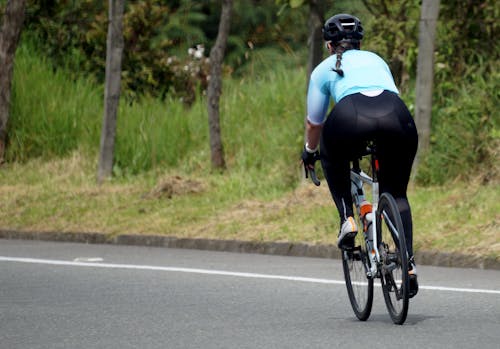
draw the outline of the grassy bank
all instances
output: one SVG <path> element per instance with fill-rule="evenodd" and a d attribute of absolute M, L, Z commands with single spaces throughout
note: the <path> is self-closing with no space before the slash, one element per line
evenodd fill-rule
<path fill-rule="evenodd" d="M 76 152 L 67 158 L 49 162 L 34 159 L 24 164 L 11 164 L 4 166 L 0 172 L 0 218 L 2 228 L 8 228 L 32 231 L 102 232 L 111 235 L 124 233 L 159 234 L 187 237 L 248 240 L 255 241 L 290 241 L 316 243 L 335 243 L 338 221 L 325 183 L 318 188 L 302 180 L 294 190 L 277 193 L 259 191 L 257 182 L 250 188 L 240 173 L 236 172 L 225 175 L 196 172 L 186 175 L 176 171 L 147 172 L 129 179 L 113 180 L 101 186 L 95 185 L 95 160 Z M 472 183 L 454 183 L 444 186 L 429 188 L 411 188 L 409 195 L 413 209 L 415 230 L 415 245 L 417 250 L 436 250 L 499 257 L 500 186 Z"/>

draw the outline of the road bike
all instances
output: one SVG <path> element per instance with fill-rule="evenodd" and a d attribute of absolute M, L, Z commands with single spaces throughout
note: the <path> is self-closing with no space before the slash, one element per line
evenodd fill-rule
<path fill-rule="evenodd" d="M 407 316 L 409 304 L 409 290 L 408 257 L 406 241 L 400 214 L 395 199 L 391 194 L 386 192 L 379 194 L 379 184 L 378 179 L 379 165 L 374 144 L 370 143 L 361 157 L 353 160 L 350 174 L 351 180 L 351 191 L 355 213 L 355 217 L 358 227 L 363 227 L 362 232 L 357 234 L 353 248 L 342 250 L 342 262 L 346 287 L 352 308 L 357 318 L 362 321 L 366 321 L 370 317 L 373 301 L 374 279 L 379 277 L 386 306 L 392 320 L 396 324 L 403 324 Z M 369 190 L 365 190 L 365 187 L 371 188 L 371 213 L 362 212 L 362 204 L 367 202 L 365 193 L 370 194 Z M 360 161 L 364 159 L 369 160 L 368 170 L 371 176 L 361 169 Z M 308 170 L 312 180 L 316 185 L 320 183 L 313 168 Z"/>

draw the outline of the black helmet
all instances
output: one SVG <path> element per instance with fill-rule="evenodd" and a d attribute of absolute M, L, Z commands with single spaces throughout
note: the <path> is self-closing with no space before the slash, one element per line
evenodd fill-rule
<path fill-rule="evenodd" d="M 363 37 L 364 32 L 362 27 L 361 22 L 357 17 L 347 14 L 337 14 L 326 21 L 323 28 L 323 36 L 325 41 L 331 41 L 335 43 L 343 41 L 344 42 L 358 43 Z"/>

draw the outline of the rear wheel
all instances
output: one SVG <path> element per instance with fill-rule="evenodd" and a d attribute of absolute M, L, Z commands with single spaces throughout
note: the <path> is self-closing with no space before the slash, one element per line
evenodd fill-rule
<path fill-rule="evenodd" d="M 359 232 L 356 237 L 354 250 L 345 251 L 347 250 L 342 251 L 342 259 L 344 276 L 349 298 L 351 305 L 355 314 L 358 319 L 363 321 L 367 320 L 371 312 L 373 300 L 373 278 L 367 276 L 368 261 L 363 233 Z M 363 226 L 357 222 L 359 227 Z"/>
<path fill-rule="evenodd" d="M 408 259 L 404 231 L 399 211 L 393 196 L 387 193 L 383 193 L 380 198 L 379 204 L 376 216 L 377 222 L 377 233 L 379 245 L 379 251 L 381 259 L 381 278 L 382 288 L 386 305 L 389 313 L 392 319 L 395 324 L 403 324 L 407 316 L 409 301 Z"/>

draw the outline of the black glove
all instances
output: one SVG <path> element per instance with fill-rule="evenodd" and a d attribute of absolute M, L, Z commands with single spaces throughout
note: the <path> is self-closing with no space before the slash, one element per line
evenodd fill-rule
<path fill-rule="evenodd" d="M 305 145 L 302 154 L 302 160 L 304 167 L 305 173 L 305 177 L 308 178 L 308 175 L 309 169 L 314 169 L 315 162 L 320 159 L 319 151 L 317 150 L 312 153 L 307 150 Z"/>

